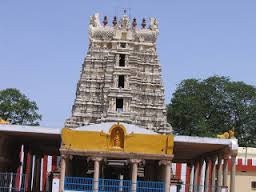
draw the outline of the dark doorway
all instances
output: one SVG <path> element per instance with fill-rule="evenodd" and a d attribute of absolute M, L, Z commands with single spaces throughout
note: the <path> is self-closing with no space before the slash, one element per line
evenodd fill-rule
<path fill-rule="evenodd" d="M 103 168 L 103 174 L 105 179 L 120 179 L 120 177 L 125 180 L 131 179 L 130 178 L 130 169 L 129 165 L 128 165 L 126 160 L 107 160 L 104 165 Z"/>
<path fill-rule="evenodd" d="M 124 67 L 125 65 L 125 55 L 124 54 L 120 54 L 119 57 L 119 65 L 120 67 Z"/>
<path fill-rule="evenodd" d="M 116 111 L 119 112 L 123 112 L 123 98 L 116 98 Z"/>
<path fill-rule="evenodd" d="M 118 82 L 118 88 L 124 88 L 124 83 L 125 81 L 124 78 L 125 80 L 124 76 L 125 75 L 119 75 Z"/>

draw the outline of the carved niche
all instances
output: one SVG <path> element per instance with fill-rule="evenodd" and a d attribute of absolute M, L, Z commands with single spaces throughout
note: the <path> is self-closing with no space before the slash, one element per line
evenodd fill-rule
<path fill-rule="evenodd" d="M 114 125 L 113 125 L 110 130 L 110 145 L 112 150 L 118 150 L 120 151 L 124 149 L 125 135 L 125 128 L 123 126 L 118 123 Z"/>

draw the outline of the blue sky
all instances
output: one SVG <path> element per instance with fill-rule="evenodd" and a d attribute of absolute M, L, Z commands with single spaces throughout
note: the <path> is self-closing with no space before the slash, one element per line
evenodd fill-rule
<path fill-rule="evenodd" d="M 110 22 L 114 15 L 122 12 L 123 8 L 130 8 L 131 17 L 136 17 L 139 24 L 143 17 L 148 18 L 152 16 L 158 18 L 160 33 L 158 41 L 158 52 L 162 68 L 162 74 L 165 87 L 166 103 L 170 102 L 171 96 L 180 80 L 190 78 L 206 78 L 212 75 L 221 75 L 228 76 L 233 80 L 243 81 L 251 85 L 256 85 L 256 2 L 252 0 L 184 0 L 160 1 L 131 1 L 119 0 L 115 1 L 99 0 L 84 0 L 78 1 L 74 0 L 49 0 L 45 1 L 29 0 L 24 1 L 6 0 L 0 0 L 0 89 L 13 87 L 19 89 L 31 99 L 36 101 L 43 116 L 41 126 L 54 127 L 62 127 L 66 118 L 70 116 L 72 104 L 75 97 L 76 85 L 80 75 L 81 68 L 88 46 L 88 30 L 89 16 L 99 11 L 101 16 L 108 15 Z"/>

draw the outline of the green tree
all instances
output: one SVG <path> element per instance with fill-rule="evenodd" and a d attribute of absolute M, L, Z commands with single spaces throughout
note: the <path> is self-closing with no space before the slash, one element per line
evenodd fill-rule
<path fill-rule="evenodd" d="M 239 141 L 240 146 L 256 147 L 256 88 L 243 82 L 237 81 L 239 82 L 231 81 L 228 77 L 213 76 L 203 80 L 191 79 L 183 80 L 178 86 L 172 97 L 171 102 L 168 106 L 168 120 L 172 126 L 176 134 L 195 136 L 201 136 L 216 137 L 217 134 L 220 134 L 234 127 L 236 136 Z"/>
<path fill-rule="evenodd" d="M 28 98 L 18 90 L 13 88 L 7 88 L 9 89 L 0 90 L 0 117 L 4 120 L 9 120 L 11 124 L 32 125 L 39 125 L 39 120 L 41 120 L 42 116 L 37 112 L 38 110 L 37 104 L 33 101 L 29 100 L 29 98 Z"/>

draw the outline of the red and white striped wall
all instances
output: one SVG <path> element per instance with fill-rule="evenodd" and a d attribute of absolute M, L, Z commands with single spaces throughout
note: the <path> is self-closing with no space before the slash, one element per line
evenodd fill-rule
<path fill-rule="evenodd" d="M 188 192 L 189 190 L 190 179 L 191 169 L 192 168 L 188 167 L 186 163 L 172 163 L 172 174 L 178 179 L 182 181 L 182 185 L 181 192 Z M 246 171 L 256 172 L 256 159 L 249 159 L 241 158 L 237 158 L 236 163 L 236 168 L 237 172 L 248 172 Z M 230 171 L 231 160 L 229 158 L 228 163 L 228 170 Z M 175 191 L 173 187 L 171 191 Z M 210 173 L 209 177 L 211 177 L 211 170 Z M 209 183 L 210 185 L 212 184 L 210 183 Z"/>
<path fill-rule="evenodd" d="M 20 161 L 20 165 L 17 169 L 16 183 L 16 187 L 20 187 L 22 182 L 25 182 L 25 185 L 26 192 L 29 187 L 28 184 L 29 186 L 28 180 L 29 180 L 28 176 L 29 176 L 31 172 L 32 178 L 31 185 L 33 185 L 34 174 L 35 160 L 34 156 L 27 152 L 24 152 L 24 147 L 22 144 L 21 149 L 19 156 Z M 57 161 L 58 157 L 56 156 L 43 155 L 41 159 L 40 181 L 40 191 L 46 191 L 48 176 L 52 171 L 56 171 L 57 167 L 58 167 L 58 163 Z M 25 181 L 24 180 L 22 175 L 25 175 Z M 29 166 L 32 164 L 32 167 Z M 29 162 L 33 161 L 32 162 L 32 163 Z"/>

